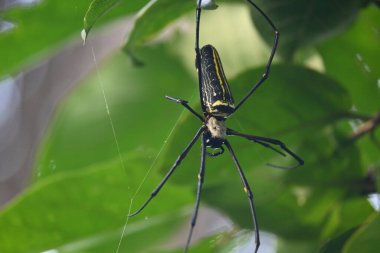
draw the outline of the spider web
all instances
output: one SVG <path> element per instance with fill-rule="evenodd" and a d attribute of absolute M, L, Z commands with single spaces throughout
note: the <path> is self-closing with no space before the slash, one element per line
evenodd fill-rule
<path fill-rule="evenodd" d="M 150 165 L 146 169 L 144 176 L 141 180 L 136 190 L 129 189 L 128 194 L 130 201 L 128 210 L 126 210 L 125 219 L 124 225 L 119 239 L 117 247 L 115 252 L 119 253 L 123 240 L 126 234 L 128 223 L 129 225 L 129 220 L 128 216 L 131 212 L 134 200 L 138 195 L 150 174 L 156 165 L 157 162 L 167 144 L 167 140 L 170 138 L 177 126 L 182 114 L 184 113 L 185 109 L 183 109 L 181 113 L 178 117 L 174 125 L 169 132 L 167 136 L 163 141 L 161 146 L 159 150 L 156 154 Z M 120 160 L 120 165 L 125 172 L 125 166 L 121 152 L 119 146 L 119 141 L 117 133 L 114 127 L 112 117 L 109 108 L 107 99 L 107 95 L 104 89 L 102 80 L 98 68 L 96 57 L 93 48 L 92 49 L 93 58 L 96 66 L 96 69 L 99 82 L 99 86 L 101 90 L 106 109 L 107 116 L 110 123 L 115 144 L 117 148 L 118 155 Z M 365 57 L 359 52 L 355 53 L 351 59 L 357 63 L 357 67 L 361 69 L 367 76 L 371 74 L 372 65 L 368 64 Z M 375 203 L 377 211 L 378 210 L 380 201 L 379 200 L 380 198 L 378 194 L 371 197 L 371 203 Z M 310 65 L 318 66 L 320 64 L 319 59 L 310 59 Z M 244 125 L 240 121 L 238 118 L 235 118 L 240 129 L 244 129 Z M 380 78 L 377 78 L 377 85 L 380 89 Z"/>
<path fill-rule="evenodd" d="M 127 227 L 129 222 L 129 216 L 131 212 L 134 200 L 140 192 L 147 179 L 154 168 L 162 152 L 165 148 L 167 144 L 167 140 L 170 138 L 177 126 L 182 116 L 186 109 L 182 109 L 181 113 L 178 116 L 175 123 L 164 140 L 159 150 L 150 165 L 147 169 L 137 188 L 134 192 L 130 189 L 128 189 L 128 196 L 130 200 L 129 206 L 125 216 L 125 220 L 121 234 L 118 243 L 115 253 L 119 253 L 121 247 L 123 239 L 126 234 Z M 121 168 L 126 171 L 125 163 L 121 152 L 118 135 L 115 128 L 114 123 L 109 106 L 107 95 L 104 87 L 104 83 L 101 76 L 94 48 L 91 44 L 91 51 L 93 60 L 95 65 L 99 88 L 101 92 L 105 107 L 108 120 L 110 124 L 112 134 L 116 148 Z M 194 94 L 190 97 L 193 98 Z"/>

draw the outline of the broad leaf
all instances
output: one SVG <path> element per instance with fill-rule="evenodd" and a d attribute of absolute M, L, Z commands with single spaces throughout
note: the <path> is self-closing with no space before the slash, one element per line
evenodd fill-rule
<path fill-rule="evenodd" d="M 378 239 L 380 228 L 380 217 L 379 212 L 370 216 L 366 221 L 361 228 L 359 228 L 346 244 L 342 252 L 347 253 L 361 252 L 366 253 L 376 252 L 380 248 L 380 243 Z"/>
<path fill-rule="evenodd" d="M 120 1 L 118 0 L 93 0 L 88 8 L 86 13 L 84 17 L 84 21 L 83 40 L 85 41 L 87 37 L 89 32 L 98 19 L 113 7 Z"/>
<path fill-rule="evenodd" d="M 380 94 L 378 85 L 378 81 L 380 73 L 380 68 L 378 61 L 380 56 L 378 40 L 375 30 L 380 28 L 380 20 L 378 8 L 373 7 L 362 12 L 358 19 L 358 22 L 344 34 L 318 47 L 324 59 L 327 74 L 340 81 L 350 94 L 352 98 L 354 108 L 360 113 L 367 115 L 372 115 L 378 112 L 379 107 L 376 102 L 380 100 Z"/>
<path fill-rule="evenodd" d="M 349 0 L 344 2 L 344 4 L 340 1 L 322 0 L 314 1 L 292 0 L 273 0 L 269 1 L 263 0 L 258 0 L 254 2 L 261 8 L 277 27 L 280 33 L 279 53 L 286 59 L 290 60 L 296 51 L 306 46 L 314 45 L 342 32 L 354 21 L 363 3 L 357 0 Z M 260 33 L 269 45 L 273 44 L 274 33 L 273 30 L 263 17 L 257 11 L 253 10 L 252 15 L 254 21 Z"/>
<path fill-rule="evenodd" d="M 357 230 L 357 228 L 355 227 L 341 234 L 335 238 L 334 238 L 329 241 L 321 248 L 320 253 L 331 253 L 342 252 L 344 246 L 347 241 Z"/>
<path fill-rule="evenodd" d="M 52 249 L 62 249 L 62 252 L 87 252 L 87 249 L 96 248 L 97 251 L 92 250 L 88 252 L 98 252 L 106 246 L 115 251 L 121 237 L 127 213 L 142 204 L 139 199 L 131 205 L 133 193 L 137 188 L 148 162 L 141 155 L 133 156 L 131 153 L 129 157 L 123 156 L 127 171 L 123 170 L 118 159 L 110 163 L 93 166 L 75 172 L 61 173 L 42 181 L 38 182 L 13 203 L 0 213 L 0 252 L 40 252 Z M 141 252 L 142 248 L 154 247 L 154 243 L 170 236 L 172 229 L 183 222 L 184 215 L 180 215 L 179 209 L 187 202 L 192 200 L 187 191 L 167 186 L 168 192 L 166 200 L 168 205 L 161 203 L 152 203 L 151 208 L 138 217 L 129 219 L 122 245 L 133 252 Z M 139 243 L 134 238 L 151 238 L 144 244 Z M 148 196 L 149 192 L 143 189 L 140 196 Z M 158 232 L 165 227 L 165 233 Z M 142 221 L 144 217 L 150 217 L 146 221 Z M 151 227 L 159 227 L 152 230 Z M 165 212 L 169 213 L 165 216 Z"/>
<path fill-rule="evenodd" d="M 193 8 L 195 10 L 196 5 L 195 1 L 191 0 L 176 1 L 170 0 L 152 0 L 138 15 L 134 27 L 128 37 L 128 41 L 124 47 L 124 51 L 134 59 L 136 64 L 140 63 L 134 55 L 136 48 L 140 47 L 146 42 L 151 39 L 168 24 Z"/>
<path fill-rule="evenodd" d="M 286 238 L 309 240 L 323 233 L 323 221 L 331 215 L 331 203 L 343 204 L 345 200 L 344 196 L 349 193 L 357 195 L 361 189 L 355 189 L 348 183 L 343 185 L 339 182 L 354 182 L 362 178 L 358 149 L 354 146 L 350 147 L 348 156 L 335 153 L 342 148 L 339 141 L 346 132 L 341 130 L 338 122 L 345 118 L 350 106 L 349 97 L 340 84 L 320 74 L 301 67 L 280 65 L 273 67 L 270 78 L 237 113 L 227 120 L 227 126 L 242 132 L 280 139 L 292 150 L 305 160 L 305 166 L 286 173 L 266 166 L 268 162 L 278 164 L 294 164 L 294 159 L 282 159 L 276 152 L 235 137 L 229 138 L 246 173 L 253 186 L 257 211 L 261 228 L 275 233 Z M 229 154 L 227 152 L 219 157 L 206 159 L 205 189 L 202 197 L 208 203 L 227 213 L 236 222 L 244 228 L 252 228 L 251 219 L 247 200 L 242 191 L 242 186 Z M 175 154 L 179 154 L 199 126 L 197 119 L 188 113 L 183 116 L 170 141 L 170 148 L 165 155 L 163 170 L 167 169 L 174 160 Z M 195 185 L 195 181 L 188 178 L 195 178 L 199 165 L 199 143 L 181 165 L 181 173 L 174 176 L 179 184 Z M 246 72 L 230 82 L 234 96 L 237 102 L 263 72 L 262 68 Z M 371 211 L 369 205 L 361 202 L 357 215 L 359 224 Z M 346 219 L 332 224 L 331 230 L 324 233 L 332 234 Z M 327 132 L 325 128 L 334 130 Z"/>
<path fill-rule="evenodd" d="M 73 37 L 80 38 L 80 32 L 83 28 L 83 17 L 88 7 L 89 1 L 66 0 L 66 1 L 40 1 L 36 4 L 27 8 L 15 7 L 7 10 L 1 13 L 2 19 L 15 24 L 14 28 L 0 34 L 0 47 L 1 51 L 0 72 L 0 78 L 5 75 L 14 74 L 36 62 L 40 61 L 46 57 L 46 55 L 55 52 L 60 44 Z M 118 7 L 113 9 L 105 18 L 101 20 L 103 23 L 124 15 L 134 12 L 143 6 L 146 0 L 135 0 L 133 1 L 123 1 Z"/>

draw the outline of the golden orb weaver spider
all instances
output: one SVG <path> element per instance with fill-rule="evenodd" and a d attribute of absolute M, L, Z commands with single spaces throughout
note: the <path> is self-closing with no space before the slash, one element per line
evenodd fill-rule
<path fill-rule="evenodd" d="M 247 0 L 264 18 L 274 31 L 274 43 L 267 63 L 265 72 L 244 97 L 235 105 L 229 85 L 225 76 L 219 55 L 216 49 L 211 45 L 206 45 L 199 49 L 199 42 L 200 21 L 202 5 L 202 0 L 197 0 L 196 15 L 196 36 L 195 41 L 196 63 L 196 67 L 198 74 L 199 88 L 199 92 L 203 117 L 189 106 L 187 101 L 180 99 L 166 96 L 167 99 L 182 105 L 201 121 L 202 125 L 190 142 L 174 163 L 166 175 L 142 206 L 135 212 L 128 216 L 131 217 L 140 213 L 159 192 L 191 149 L 197 140 L 201 137 L 201 153 L 200 170 L 198 176 L 198 183 L 195 207 L 191 221 L 191 225 L 184 252 L 188 252 L 189 247 L 198 214 L 203 182 L 204 182 L 205 162 L 206 155 L 214 157 L 223 154 L 224 150 L 223 145 L 227 148 L 231 155 L 240 177 L 243 184 L 244 190 L 248 197 L 252 217 L 253 225 L 255 229 L 255 253 L 259 250 L 260 242 L 259 229 L 254 205 L 252 192 L 246 177 L 230 144 L 226 138 L 228 136 L 239 136 L 259 144 L 276 152 L 284 156 L 287 154 L 293 157 L 299 163 L 291 167 L 286 167 L 275 165 L 271 165 L 272 167 L 285 168 L 294 168 L 303 165 L 304 161 L 289 149 L 279 140 L 258 136 L 240 133 L 224 126 L 226 119 L 239 109 L 243 104 L 261 85 L 268 78 L 272 61 L 276 51 L 279 39 L 279 32 L 268 16 L 251 0 Z M 210 153 L 206 152 L 206 147 L 219 150 L 216 153 Z M 279 147 L 282 151 L 273 147 L 272 145 Z"/>

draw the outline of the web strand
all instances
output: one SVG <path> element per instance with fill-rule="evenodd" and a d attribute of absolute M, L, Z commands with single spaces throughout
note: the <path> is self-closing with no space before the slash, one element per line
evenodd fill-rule
<path fill-rule="evenodd" d="M 133 200 L 141 190 L 141 189 L 147 178 L 156 164 L 157 161 L 165 147 L 167 143 L 167 140 L 171 137 L 181 118 L 183 114 L 186 110 L 184 108 L 181 113 L 175 123 L 165 140 L 159 151 L 153 161 L 151 165 L 145 174 L 143 178 L 136 191 L 132 197 Z"/>
<path fill-rule="evenodd" d="M 117 248 L 115 253 L 118 253 L 120 249 L 122 241 L 123 241 L 123 238 L 125 234 L 126 230 L 129 220 L 129 215 L 130 215 L 133 202 L 133 200 L 131 197 L 130 202 L 128 213 L 127 213 L 125 222 L 123 228 L 118 244 Z"/>
<path fill-rule="evenodd" d="M 105 104 L 106 112 L 112 131 L 113 136 L 115 143 L 121 166 L 124 172 L 125 170 L 126 172 L 126 167 L 123 158 L 121 154 L 119 142 L 117 136 L 117 135 L 110 111 L 106 93 L 104 87 L 99 70 L 95 53 L 94 48 L 91 44 L 91 49 L 94 62 L 96 69 L 99 86 L 102 93 L 103 99 Z M 128 217 L 131 211 L 133 200 L 133 199 L 129 190 L 128 193 L 130 200 L 129 208 L 120 238 L 118 244 L 116 251 L 116 253 L 118 253 L 120 249 L 122 241 L 126 231 L 127 226 L 129 221 L 129 217 Z"/>
<path fill-rule="evenodd" d="M 99 85 L 101 90 L 105 105 L 107 116 L 112 130 L 113 136 L 117 150 L 120 162 L 123 170 L 126 171 L 126 169 L 124 161 L 121 154 L 120 147 L 116 132 L 112 118 L 109 108 L 109 106 L 107 98 L 104 87 L 103 82 L 101 78 L 100 73 L 98 67 L 97 61 L 93 46 L 91 46 L 92 54 L 93 58 L 96 68 L 97 76 Z"/>
<path fill-rule="evenodd" d="M 129 190 L 128 194 L 130 201 L 125 221 L 119 240 L 115 253 L 119 253 L 123 239 L 126 233 L 127 226 L 129 222 L 129 218 L 134 200 L 141 190 L 146 181 L 156 164 L 163 151 L 166 146 L 168 139 L 173 135 L 174 131 L 178 125 L 181 118 L 186 111 L 184 108 L 181 113 L 178 117 L 174 125 L 165 139 L 160 149 L 148 169 L 141 181 L 136 190 L 132 195 Z M 92 55 L 96 69 L 99 86 L 102 93 L 103 98 L 105 105 L 107 116 L 110 123 L 111 128 L 114 140 L 119 158 L 122 169 L 126 172 L 126 167 L 121 152 L 119 142 L 109 107 L 107 96 L 104 87 L 102 79 L 100 73 L 94 49 L 92 45 L 91 46 Z M 191 97 L 194 97 L 194 93 Z"/>

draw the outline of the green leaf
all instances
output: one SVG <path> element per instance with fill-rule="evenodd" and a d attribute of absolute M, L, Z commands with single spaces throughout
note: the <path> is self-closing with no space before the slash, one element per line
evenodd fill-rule
<path fill-rule="evenodd" d="M 77 252 L 83 249 L 111 243 L 115 251 L 122 233 L 127 213 L 142 204 L 142 198 L 131 198 L 138 185 L 147 165 L 147 161 L 144 156 L 131 154 L 123 157 L 129 171 L 122 170 L 119 159 L 109 163 L 92 166 L 81 170 L 58 174 L 35 184 L 31 187 L 20 197 L 0 213 L 0 252 L 39 252 L 51 249 L 62 248 L 63 252 Z M 153 203 L 142 215 L 129 219 L 125 232 L 125 240 L 129 249 L 153 246 L 155 242 L 170 236 L 172 230 L 185 218 L 178 208 L 193 200 L 186 190 L 167 186 L 168 192 L 166 200 L 168 204 L 157 203 Z M 135 235 L 141 237 L 142 230 L 144 238 L 151 238 L 143 245 L 133 239 Z M 141 196 L 148 196 L 150 190 L 142 189 Z M 165 233 L 158 232 L 165 227 Z M 158 229 L 149 229 L 158 225 Z M 144 222 L 143 217 L 149 217 Z M 159 180 L 159 177 L 155 177 L 155 181 Z"/>
<path fill-rule="evenodd" d="M 155 38 L 157 34 L 170 24 L 177 20 L 181 16 L 189 11 L 193 10 L 195 15 L 196 5 L 196 1 L 190 0 L 177 1 L 175 0 L 151 0 L 138 14 L 132 30 L 129 34 L 127 41 L 123 49 L 130 57 L 133 63 L 140 67 L 143 63 L 137 55 L 138 49 L 148 42 Z M 216 7 L 212 0 L 206 3 L 203 10 L 214 10 Z M 242 3 L 238 0 L 222 0 L 218 2 L 237 2 Z"/>
<path fill-rule="evenodd" d="M 191 0 L 180 1 L 170 0 L 151 0 L 150 2 L 138 15 L 133 28 L 128 37 L 127 42 L 123 49 L 127 54 L 131 56 L 135 63 L 139 65 L 141 63 L 134 55 L 134 51 L 145 43 L 153 38 L 160 31 L 170 23 L 185 13 L 196 7 L 196 2 Z"/>
<path fill-rule="evenodd" d="M 352 98 L 352 108 L 359 114 L 369 117 L 374 117 L 380 110 L 378 102 L 380 99 L 379 84 L 380 68 L 378 62 L 380 55 L 378 36 L 375 31 L 380 29 L 380 18 L 378 14 L 378 8 L 373 7 L 367 9 L 361 13 L 356 24 L 345 33 L 325 43 L 318 48 L 323 57 L 327 74 L 337 80 L 339 80 L 349 93 Z M 374 131 L 373 135 L 370 133 L 363 135 L 363 137 L 356 141 L 356 145 L 361 149 L 361 159 L 363 163 L 363 168 L 373 168 L 371 170 L 375 170 L 374 175 L 379 174 L 378 163 L 379 165 L 379 131 Z M 356 120 L 350 122 L 354 129 L 365 123 L 365 120 Z M 368 181 L 368 189 L 373 189 Z M 380 177 L 375 177 L 378 183 Z M 371 171 L 367 172 L 371 175 Z"/>
<path fill-rule="evenodd" d="M 253 251 L 255 246 L 253 234 L 249 231 L 245 230 L 241 231 L 235 230 L 228 230 L 228 231 L 214 235 L 206 237 L 198 241 L 193 241 L 190 251 L 196 253 L 219 253 L 240 252 L 249 250 Z M 179 253 L 183 252 L 183 248 L 179 248 L 176 250 L 170 251 L 164 250 L 156 252 L 158 253 Z M 263 250 L 264 246 L 259 249 Z M 274 238 L 269 238 L 274 241 Z M 266 238 L 263 239 L 267 242 Z"/>
<path fill-rule="evenodd" d="M 300 141 L 305 142 L 309 139 L 315 141 L 314 136 L 328 138 L 332 133 L 324 133 L 323 128 L 328 124 L 332 124 L 343 117 L 349 109 L 350 103 L 346 92 L 338 83 L 316 72 L 298 66 L 275 65 L 273 68 L 269 79 L 236 114 L 227 120 L 227 126 L 243 132 L 280 139 L 287 143 L 289 147 L 298 146 Z M 263 71 L 261 67 L 244 73 L 230 81 L 235 100 L 239 101 L 261 75 Z M 246 159 L 251 160 L 254 150 L 261 153 L 258 160 L 247 163 L 249 164 L 253 162 L 257 165 L 262 165 L 274 158 L 277 162 L 281 160 L 281 156 L 262 147 L 255 147 L 243 140 L 232 139 L 231 143 L 236 140 L 239 150 L 243 150 Z M 193 133 L 200 126 L 189 114 L 174 132 L 172 139 L 184 139 L 176 136 L 193 128 Z M 309 166 L 317 159 L 319 152 L 307 158 Z M 173 150 L 179 150 L 179 146 L 173 141 Z M 307 154 L 302 152 L 298 155 L 302 157 Z M 210 160 L 218 160 L 219 158 Z M 293 162 L 290 158 L 289 162 Z"/>
<path fill-rule="evenodd" d="M 41 148 L 39 159 L 36 163 L 36 179 L 19 198 L 0 213 L 0 252 L 38 252 L 54 249 L 64 252 L 107 252 L 116 251 L 128 211 L 134 211 L 143 203 L 162 178 L 158 172 L 155 160 L 183 109 L 175 104 L 164 99 L 164 95 L 173 94 L 185 97 L 196 89 L 194 78 L 188 74 L 180 59 L 169 52 L 167 47 L 157 46 L 145 50 L 146 57 L 152 65 L 140 69 L 124 67 L 128 57 L 120 52 L 116 54 L 97 69 L 91 77 L 62 103 Z M 161 192 L 162 200 L 153 201 L 143 213 L 130 219 L 121 248 L 125 252 L 141 252 L 154 247 L 157 243 L 170 237 L 177 226 L 188 221 L 188 212 L 182 209 L 188 203 L 193 203 L 194 199 L 188 187 L 172 187 L 168 184 Z M 171 75 L 161 75 L 168 72 L 168 68 L 174 71 Z M 181 82 L 192 84 L 185 87 L 179 86 Z M 141 238 L 146 238 L 149 243 L 141 244 Z M 107 109 L 111 114 L 112 126 L 107 114 Z M 103 91 L 107 99 L 107 106 L 103 96 Z"/>
<path fill-rule="evenodd" d="M 376 252 L 380 247 L 380 243 L 378 239 L 380 228 L 380 213 L 376 213 L 371 215 L 363 225 L 363 226 L 358 229 L 355 233 L 347 242 L 342 252 L 347 253 L 360 252 L 367 253 Z"/>
<path fill-rule="evenodd" d="M 38 164 L 38 179 L 69 170 L 76 170 L 98 162 L 103 162 L 118 156 L 118 148 L 121 153 L 137 150 L 146 154 L 148 160 L 154 162 L 155 156 L 148 155 L 150 151 L 159 152 L 177 119 L 182 109 L 177 105 L 165 99 L 165 95 L 180 96 L 184 97 L 188 94 L 193 94 L 196 88 L 195 81 L 189 74 L 179 59 L 168 53 L 167 48 L 162 47 L 146 48 L 143 55 L 149 61 L 150 65 L 140 69 L 126 67 L 127 57 L 120 52 L 110 60 L 105 62 L 103 67 L 63 103 L 57 114 L 54 126 L 46 137 L 46 141 L 41 148 Z M 107 98 L 107 105 L 112 121 L 112 125 L 108 117 L 105 102 L 103 96 L 103 90 Z M 179 83 L 188 83 L 185 87 L 178 86 Z M 170 71 L 171 75 L 161 75 Z M 161 119 L 164 112 L 165 120 Z M 112 134 L 114 129 L 116 137 Z"/>
<path fill-rule="evenodd" d="M 79 39 L 80 37 L 80 32 L 83 28 L 83 17 L 88 7 L 88 1 L 66 0 L 68 1 L 40 1 L 36 4 L 27 8 L 16 7 L 8 9 L 1 13 L 3 19 L 16 25 L 14 28 L 0 34 L 0 53 L 1 57 L 0 66 L 0 77 L 16 73 L 47 57 L 47 55 L 52 54 L 59 49 L 63 42 L 73 37 Z M 104 18 L 100 21 L 103 23 L 114 19 L 123 15 L 129 14 L 141 8 L 147 0 L 136 0 L 132 1 L 124 1 Z"/>
<path fill-rule="evenodd" d="M 278 245 L 276 248 L 276 253 L 298 253 L 311 252 L 315 252 L 315 250 L 318 246 L 316 240 L 310 240 L 306 241 L 300 240 L 292 240 L 294 241 L 289 240 L 285 240 L 279 239 L 278 241 Z"/>
<path fill-rule="evenodd" d="M 165 95 L 186 99 L 200 113 L 199 97 L 194 66 L 193 33 L 189 33 L 189 40 L 171 40 L 163 46 L 155 44 L 137 52 L 149 64 L 139 69 L 126 66 L 127 56 L 116 54 L 103 63 L 98 62 L 99 68 L 62 103 L 41 147 L 39 159 L 36 163 L 36 178 L 20 197 L 0 213 L 0 232 L 0 252 L 39 252 L 54 248 L 62 252 L 116 252 L 127 212 L 133 199 L 131 211 L 136 210 L 156 186 L 201 125 L 199 121 L 179 105 L 163 99 Z M 280 239 L 279 252 L 313 252 L 328 239 L 361 224 L 373 211 L 361 192 L 367 164 L 363 162 L 363 150 L 361 145 L 346 142 L 351 133 L 348 122 L 354 116 L 349 111 L 352 105 L 351 92 L 347 92 L 342 83 L 307 68 L 285 64 L 274 65 L 268 80 L 227 122 L 228 126 L 239 131 L 279 139 L 306 161 L 305 166 L 292 171 L 282 171 L 266 167 L 265 163 L 294 164 L 294 159 L 283 157 L 266 148 L 238 138 L 229 138 L 253 190 L 260 229 L 275 233 Z M 157 197 L 142 214 L 130 220 L 121 245 L 121 252 L 162 252 L 162 245 L 173 233 L 177 233 L 176 226 L 188 220 L 183 218 L 189 214 L 181 208 L 193 204 L 199 167 L 199 141 Z M 264 68 L 250 66 L 264 64 L 267 58 L 267 48 L 261 47 L 259 39 L 251 39 L 244 31 L 241 39 L 233 33 L 247 24 L 236 25 L 235 7 L 226 4 L 225 12 L 216 11 L 204 16 L 202 40 L 206 38 L 220 50 L 228 74 L 231 67 L 238 76 L 229 81 L 237 102 L 262 75 Z M 230 155 L 226 153 L 216 158 L 207 158 L 205 182 L 202 201 L 219 210 L 243 229 L 253 229 L 248 202 Z M 205 239 L 193 249 L 199 252 L 218 252 L 226 249 L 212 248 Z M 141 31 L 141 35 L 154 34 L 162 27 L 158 27 Z M 237 242 L 234 237 L 223 237 L 227 246 Z M 207 31 L 216 27 L 223 27 L 223 33 L 216 34 Z M 207 19 L 214 14 L 222 13 L 222 18 Z M 233 42 L 228 37 L 236 40 L 240 48 L 232 48 Z M 240 5 L 236 13 L 244 13 Z M 249 65 L 248 71 L 240 72 Z M 107 106 L 102 93 L 106 94 Z M 116 7 L 111 13 L 120 11 Z"/>
<path fill-rule="evenodd" d="M 280 33 L 279 52 L 286 60 L 292 59 L 295 52 L 300 49 L 306 46 L 314 45 L 340 33 L 353 23 L 362 5 L 361 1 L 353 0 L 344 1 L 344 7 L 341 1 L 335 0 L 334 1 L 328 0 L 311 1 L 295 0 L 274 0 L 270 1 L 262 0 L 258 0 L 254 2 L 267 14 L 278 29 Z M 266 21 L 257 11 L 253 10 L 252 17 L 260 33 L 266 41 L 268 45 L 273 45 L 274 34 L 273 30 Z"/>
<path fill-rule="evenodd" d="M 89 33 L 89 32 L 98 19 L 102 16 L 119 2 L 121 0 L 93 0 L 88 8 L 84 18 L 84 29 L 82 39 L 85 41 Z"/>
<path fill-rule="evenodd" d="M 319 252 L 322 253 L 331 253 L 342 252 L 344 246 L 348 239 L 356 232 L 357 228 L 357 227 L 350 229 L 341 234 L 327 242 L 321 249 Z"/>
<path fill-rule="evenodd" d="M 340 81 L 350 94 L 353 101 L 353 105 L 359 113 L 370 115 L 377 113 L 379 109 L 378 103 L 375 102 L 380 100 L 379 84 L 380 68 L 378 61 L 380 54 L 378 37 L 374 30 L 379 29 L 380 18 L 378 14 L 378 8 L 373 7 L 367 9 L 360 14 L 357 23 L 345 33 L 323 44 L 319 48 L 325 64 L 327 74 Z"/>
<path fill-rule="evenodd" d="M 302 67 L 287 65 L 275 65 L 268 80 L 237 113 L 227 120 L 227 126 L 242 132 L 279 139 L 305 160 L 305 166 L 286 172 L 266 167 L 265 163 L 286 164 L 296 163 L 291 159 L 284 159 L 273 151 L 237 138 L 229 138 L 240 162 L 253 188 L 260 227 L 263 229 L 290 240 L 313 240 L 324 233 L 331 236 L 347 219 L 340 219 L 332 223 L 329 231 L 323 231 L 332 210 L 347 202 L 351 193 L 356 196 L 361 191 L 353 186 L 356 181 L 361 179 L 363 174 L 360 168 L 359 151 L 354 145 L 344 154 L 337 155 L 336 150 L 342 149 L 340 141 L 348 132 L 340 130 L 340 121 L 346 119 L 350 106 L 349 96 L 339 83 L 321 74 Z M 225 212 L 238 224 L 244 228 L 252 228 L 251 218 L 246 197 L 243 193 L 242 186 L 229 154 L 207 159 L 203 199 L 212 206 Z M 198 121 L 189 113 L 182 117 L 180 123 L 171 137 L 169 149 L 163 158 L 163 172 L 173 161 L 173 157 L 181 151 L 199 126 Z M 199 146 L 194 146 L 195 152 L 191 152 L 181 165 L 181 173 L 172 177 L 178 185 L 195 184 L 189 178 L 195 178 L 199 160 Z M 263 72 L 262 68 L 247 71 L 230 81 L 235 100 L 239 101 Z M 359 208 L 355 209 L 359 224 L 368 215 L 370 208 L 364 197 Z M 330 203 L 336 203 L 335 207 Z"/>

